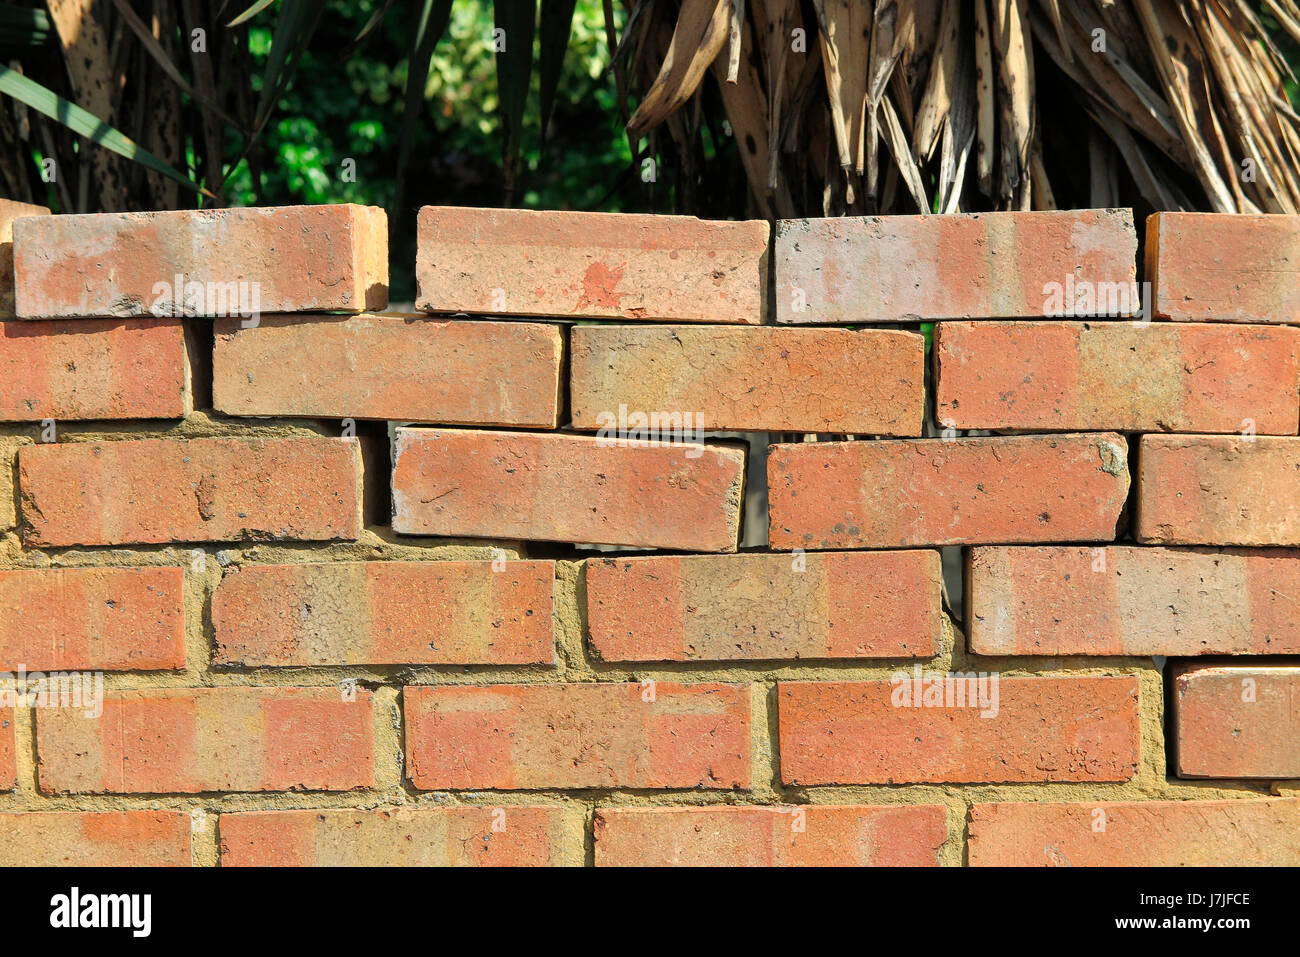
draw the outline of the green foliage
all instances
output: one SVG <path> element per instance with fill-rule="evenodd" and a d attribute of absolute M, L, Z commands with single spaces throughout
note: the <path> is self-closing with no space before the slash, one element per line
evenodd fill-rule
<path fill-rule="evenodd" d="M 119 131 L 106 124 L 88 112 L 7 66 L 0 65 L 0 92 L 9 95 L 28 107 L 56 120 L 74 132 L 122 156 L 144 165 L 196 191 L 201 191 L 200 187 Z"/>

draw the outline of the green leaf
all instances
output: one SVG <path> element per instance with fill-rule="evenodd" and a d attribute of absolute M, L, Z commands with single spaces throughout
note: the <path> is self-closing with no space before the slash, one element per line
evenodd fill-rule
<path fill-rule="evenodd" d="M 542 0 L 539 31 L 540 43 L 539 61 L 540 111 L 543 139 L 545 139 L 553 112 L 555 98 L 572 29 L 572 23 L 577 0 Z"/>
<path fill-rule="evenodd" d="M 0 49 L 7 51 L 24 51 L 41 46 L 49 40 L 52 32 L 51 23 L 45 10 L 18 8 L 5 4 L 0 6 Z"/>
<path fill-rule="evenodd" d="M 533 50 L 537 21 L 537 0 L 494 0 L 494 22 L 501 36 L 493 39 L 499 44 L 496 54 L 498 86 L 503 130 L 503 163 L 508 201 L 513 198 L 518 171 L 518 161 L 522 137 L 523 119 L 532 72 Z"/>
<path fill-rule="evenodd" d="M 269 118 L 279 96 L 288 85 L 299 64 L 302 55 L 317 27 L 325 6 L 317 0 L 282 0 L 264 75 L 254 126 L 255 133 L 261 130 Z"/>
<path fill-rule="evenodd" d="M 228 23 L 229 27 L 237 26 L 249 20 L 268 7 L 274 0 L 259 0 L 233 20 Z"/>
<path fill-rule="evenodd" d="M 172 179 L 192 190 L 211 197 L 212 194 L 117 130 L 82 108 L 60 97 L 48 89 L 6 66 L 0 66 L 0 91 L 20 101 L 30 108 L 55 120 L 74 132 L 110 150 Z"/>
<path fill-rule="evenodd" d="M 404 187 L 405 174 L 409 161 L 415 130 L 424 102 L 424 93 L 434 51 L 439 41 L 446 31 L 450 20 L 452 0 L 424 0 L 415 20 L 410 39 L 404 107 L 398 147 L 395 206 L 400 212 Z"/>
<path fill-rule="evenodd" d="M 348 49 L 355 50 L 384 19 L 394 0 L 385 0 L 375 11 L 351 43 Z"/>

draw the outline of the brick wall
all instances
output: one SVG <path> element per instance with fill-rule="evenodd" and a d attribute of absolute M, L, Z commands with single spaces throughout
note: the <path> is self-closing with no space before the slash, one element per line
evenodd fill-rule
<path fill-rule="evenodd" d="M 0 683 L 0 864 L 873 864 L 1300 864 L 1300 666 L 1300 223 L 1295 218 L 1161 214 L 1147 222 L 1142 272 L 1132 214 L 1122 210 L 736 223 L 675 217 L 427 208 L 420 213 L 416 314 L 388 312 L 384 213 L 351 206 L 73 217 L 0 202 L 0 353 Z"/>

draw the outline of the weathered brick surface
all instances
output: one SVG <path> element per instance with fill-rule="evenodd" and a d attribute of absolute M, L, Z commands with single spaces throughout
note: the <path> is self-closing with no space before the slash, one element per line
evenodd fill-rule
<path fill-rule="evenodd" d="M 100 716 L 87 715 L 82 707 L 36 708 L 38 782 L 43 793 L 178 793 L 312 790 L 341 791 L 374 785 L 374 702 L 371 692 L 357 689 L 354 700 L 347 700 L 337 687 L 311 688 L 269 687 L 227 687 L 119 692 L 105 695 Z"/>
<path fill-rule="evenodd" d="M 1220 666 L 1181 665 L 1174 673 L 1174 703 L 1178 776 L 1196 778 L 1300 778 L 1300 666 L 1237 663 Z"/>
<path fill-rule="evenodd" d="M 15 310 L 21 318 L 146 317 L 152 315 L 241 315 L 241 297 L 262 313 L 339 311 L 352 312 L 386 308 L 388 295 L 387 220 L 383 209 L 347 204 L 52 216 L 19 220 L 14 227 Z M 184 290 L 189 283 L 204 283 L 202 297 Z"/>
<path fill-rule="evenodd" d="M 916 681 L 910 672 L 903 681 L 780 682 L 778 691 L 781 779 L 789 785 L 1089 781 L 1126 781 L 1134 775 L 1138 758 L 1138 684 L 1130 677 L 999 678 L 995 702 L 991 683 L 984 683 L 986 704 L 969 704 L 977 689 L 974 678 L 951 681 L 951 694 L 937 681 L 920 680 L 921 688 L 937 696 L 919 707 L 905 704 L 916 699 Z"/>
<path fill-rule="evenodd" d="M 958 429 L 1025 430 L 1102 430 L 1156 432 L 1239 432 L 1251 425 L 1260 434 L 1295 434 L 1300 420 L 1300 328 L 1282 327 L 1110 322 L 940 323 L 936 326 L 937 416 L 940 422 Z"/>
<path fill-rule="evenodd" d="M 1136 238 L 1131 211 L 1114 209 L 1048 212 L 864 217 L 778 221 L 775 236 L 776 318 L 779 323 L 861 323 L 963 318 L 1031 318 L 1049 315 L 1050 283 L 1063 288 L 1070 282 L 1131 284 L 1135 278 Z"/>
<path fill-rule="evenodd" d="M 560 541 L 721 552 L 737 549 L 745 460 L 744 451 L 730 446 L 653 443 L 639 447 L 614 447 L 597 438 L 571 435 L 403 428 L 396 431 L 393 483 L 393 530 L 403 534 Z"/>
<path fill-rule="evenodd" d="M 1300 654 L 1300 621 L 1296 618 L 1293 596 L 1300 595 L 1300 552 L 1281 550 L 1222 550 L 1127 546 L 1089 547 L 1047 546 L 1039 547 L 982 547 L 969 550 L 967 572 L 967 636 L 971 652 L 983 655 L 1107 655 Z"/>
<path fill-rule="evenodd" d="M 191 816 L 183 811 L 129 810 L 125 811 L 85 812 L 68 811 L 0 813 L 0 867 L 135 867 L 175 867 L 191 865 Z"/>
<path fill-rule="evenodd" d="M 13 225 L 14 220 L 26 216 L 50 216 L 50 210 L 45 207 L 22 203 L 0 198 L 0 319 L 14 316 Z"/>
<path fill-rule="evenodd" d="M 0 421 L 39 422 L 44 419 L 67 420 L 179 418 L 192 410 L 187 352 L 182 319 L 118 320 L 0 322 Z"/>
<path fill-rule="evenodd" d="M 1144 543 L 1175 544 L 1300 546 L 1300 437 L 1142 436 L 1138 460 L 1135 538 Z"/>
<path fill-rule="evenodd" d="M 1267 322 L 1280 323 L 1300 322 L 1300 216 L 1166 212 L 1150 215 L 1146 227 L 1146 278 L 1154 287 L 1154 312 L 1158 317 L 1187 321 Z"/>
<path fill-rule="evenodd" d="M 595 821 L 595 862 L 597 866 L 695 866 L 724 867 L 755 866 L 937 866 L 939 849 L 947 838 L 945 808 L 933 804 L 902 807 L 860 806 L 711 807 L 598 809 Z"/>
<path fill-rule="evenodd" d="M 30 444 L 31 440 L 25 437 L 0 437 L 0 533 L 17 525 L 18 517 L 16 483 L 16 461 L 19 448 L 25 445 Z"/>
<path fill-rule="evenodd" d="M 212 620 L 215 632 L 215 661 L 227 665 L 265 666 L 349 664 L 548 664 L 554 661 L 553 608 L 554 562 L 545 561 L 510 561 L 495 565 L 491 562 L 379 562 L 245 566 L 226 574 L 212 599 Z"/>
<path fill-rule="evenodd" d="M 431 312 L 553 317 L 756 324 L 764 321 L 769 226 L 763 221 L 711 222 L 683 216 L 446 207 L 423 207 L 417 221 L 416 307 Z"/>
<path fill-rule="evenodd" d="M 594 558 L 586 562 L 586 601 L 588 632 L 593 651 L 607 661 L 636 661 L 928 657 L 938 652 L 942 612 L 942 578 L 938 551 L 893 551 L 810 554 L 805 556 L 746 554 L 721 556 Z"/>
<path fill-rule="evenodd" d="M 1300 864 L 1300 798 L 1259 799 L 1114 802 L 974 804 L 970 810 L 968 828 L 968 855 L 971 866 L 1023 867 L 1028 866 L 1135 866 L 1158 867 L 1187 866 L 1295 866 Z"/>
<path fill-rule="evenodd" d="M 776 275 L 768 275 L 768 225 L 653 216 L 425 209 L 420 239 L 419 314 L 376 313 L 388 276 L 382 211 L 340 206 L 17 219 L 17 266 L 0 270 L 0 865 L 318 866 L 1300 864 L 1300 617 L 1300 295 L 1291 290 L 1297 217 L 1166 217 L 1151 224 L 1158 307 L 1186 322 L 1132 323 L 1134 234 L 1126 210 L 782 222 Z M 939 546 L 965 546 L 966 580 L 949 611 Z M 20 321 L 2 311 L 13 271 L 32 313 Z M 259 283 L 256 322 L 238 313 L 240 284 Z M 168 315 L 179 273 L 182 311 L 228 315 L 195 322 Z M 749 432 L 774 441 L 764 462 L 747 462 Z M 0 200 L 0 267 L 14 207 Z M 934 321 L 934 369 L 916 323 Z M 747 469 L 763 465 L 767 481 L 746 495 Z"/>
<path fill-rule="evenodd" d="M 864 330 L 662 326 L 586 326 L 576 326 L 571 333 L 571 399 L 573 428 L 596 430 L 616 419 L 619 408 L 645 413 L 689 413 L 708 430 L 782 431 L 920 436 L 924 411 L 924 338 L 911 332 L 873 329 Z"/>
<path fill-rule="evenodd" d="M 136 568 L 61 568 L 0 571 L 0 672 L 71 670 L 136 670 L 177 669 L 185 667 L 185 611 L 183 601 L 183 570 L 178 567 L 144 567 Z"/>
<path fill-rule="evenodd" d="M 15 721 L 13 708 L 0 708 L 0 791 L 12 790 L 17 781 L 15 747 Z"/>
<path fill-rule="evenodd" d="M 557 866 L 581 864 L 583 820 L 580 810 L 540 806 L 508 806 L 504 807 L 382 808 L 371 810 L 291 810 L 222 814 L 220 821 L 222 866 L 310 866 L 314 867 L 349 866 L 385 867 L 404 866 Z"/>
<path fill-rule="evenodd" d="M 213 364 L 213 405 L 218 411 L 239 416 L 306 416 L 427 421 L 442 424 L 513 426 L 552 429 L 556 427 L 563 344 L 559 326 L 530 323 L 447 321 L 391 315 L 266 317 L 255 327 L 245 328 L 236 320 L 221 320 L 217 326 Z"/>
<path fill-rule="evenodd" d="M 665 682 L 408 687 L 403 690 L 408 776 L 415 787 L 428 790 L 578 788 L 748 788 L 750 780 L 750 690 L 748 686 L 711 683 L 681 685 Z"/>
<path fill-rule="evenodd" d="M 1129 486 L 1126 439 L 1116 433 L 1084 435 L 1027 436 L 772 445 L 767 464 L 771 547 L 781 549 L 885 548 L 961 544 L 1114 540 Z"/>
<path fill-rule="evenodd" d="M 28 446 L 18 452 L 24 542 L 32 546 L 50 546 L 285 539 L 318 540 L 357 538 L 362 524 L 362 474 L 360 446 L 355 438 L 278 438 L 110 441 Z"/>

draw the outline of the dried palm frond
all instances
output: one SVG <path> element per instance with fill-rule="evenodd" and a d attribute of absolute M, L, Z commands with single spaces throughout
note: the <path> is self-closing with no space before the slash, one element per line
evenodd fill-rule
<path fill-rule="evenodd" d="M 627 129 L 636 141 L 683 108 L 699 110 L 719 100 L 735 134 L 755 216 L 1031 208 L 1121 203 L 1230 212 L 1300 212 L 1300 120 L 1287 99 L 1287 84 L 1295 81 L 1271 31 L 1300 43 L 1300 6 L 1293 0 L 975 0 L 657 0 L 649 7 L 641 0 L 638 13 L 672 35 L 666 56 L 653 44 L 639 44 L 632 76 L 653 76 Z M 705 83 L 715 83 L 722 96 L 705 96 Z"/>

